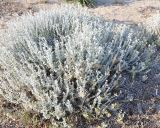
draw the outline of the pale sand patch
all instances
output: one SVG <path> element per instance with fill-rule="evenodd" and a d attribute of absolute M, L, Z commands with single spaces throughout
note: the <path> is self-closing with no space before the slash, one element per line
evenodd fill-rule
<path fill-rule="evenodd" d="M 90 10 L 96 15 L 100 15 L 109 20 L 116 20 L 124 22 L 130 22 L 139 23 L 143 23 L 146 19 L 147 18 L 156 13 L 158 12 L 156 11 L 160 11 L 160 0 L 146 0 L 136 1 L 138 0 L 130 2 L 122 4 L 114 4 L 110 5 L 102 4 L 105 6 L 100 6 Z"/>

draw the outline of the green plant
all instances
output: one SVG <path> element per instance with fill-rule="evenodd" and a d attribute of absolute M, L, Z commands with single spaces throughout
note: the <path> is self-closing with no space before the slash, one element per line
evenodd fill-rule
<path fill-rule="evenodd" d="M 34 16 L 32 15 L 24 16 L 16 22 L 12 22 L 8 25 L 9 27 L 7 31 L 0 36 L 0 42 L 5 45 L 0 48 L 0 94 L 9 102 L 22 106 L 25 111 L 33 111 L 41 115 L 42 119 L 51 120 L 54 126 L 61 127 L 71 127 L 76 124 L 79 120 L 83 119 L 88 123 L 94 122 L 105 118 L 106 119 L 110 118 L 112 115 L 116 115 L 120 108 L 119 106 L 118 98 L 120 91 L 120 80 L 124 71 L 131 73 L 133 68 L 135 73 L 143 72 L 148 66 L 148 59 L 152 53 L 152 47 L 146 44 L 147 40 L 143 32 L 130 26 L 121 24 L 117 24 L 114 22 L 107 22 L 101 18 L 93 16 L 85 9 L 78 6 L 64 5 L 52 11 L 41 11 Z"/>
<path fill-rule="evenodd" d="M 65 1 L 77 2 L 81 4 L 82 6 L 86 6 L 93 7 L 95 4 L 95 0 L 67 0 Z"/>

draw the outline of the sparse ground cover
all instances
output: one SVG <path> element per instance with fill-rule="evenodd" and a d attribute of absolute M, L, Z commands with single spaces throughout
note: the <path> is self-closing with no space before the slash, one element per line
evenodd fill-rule
<path fill-rule="evenodd" d="M 160 79 L 160 66 L 159 47 L 157 47 L 156 52 L 152 58 L 152 64 L 149 71 L 143 76 L 138 75 L 134 75 L 131 77 L 124 73 L 123 77 L 127 79 L 121 88 L 123 87 L 122 96 L 125 101 L 122 105 L 122 109 L 125 114 L 124 118 L 122 112 L 116 123 L 114 119 L 109 121 L 110 126 L 100 126 L 103 127 L 129 127 L 127 128 L 134 127 L 147 127 L 156 128 L 160 127 L 159 123 L 160 119 L 159 120 L 160 103 L 159 99 Z M 100 15 L 104 17 L 105 19 L 110 21 L 114 20 L 114 22 L 119 23 L 131 24 L 135 28 L 139 23 L 148 26 L 153 25 L 151 20 L 147 22 L 148 18 L 155 20 L 151 18 L 153 14 L 158 14 L 160 10 L 160 1 L 148 1 L 142 0 L 144 1 L 135 1 L 128 3 L 113 3 L 110 5 L 104 3 L 94 8 L 88 9 L 95 14 L 99 16 Z M 18 106 L 14 106 L 14 104 L 9 104 L 4 100 L 2 98 L 1 106 L 7 111 L 1 111 L 1 127 L 24 127 L 28 126 L 37 127 L 49 127 L 42 122 L 38 122 L 40 116 L 36 114 L 30 114 L 22 111 Z M 42 3 L 32 4 L 22 4 L 14 2 L 13 3 L 4 1 L 0 2 L 0 20 L 2 23 L 1 27 L 4 32 L 7 27 L 6 23 L 11 21 L 17 17 L 22 15 L 28 12 L 32 12 L 33 14 L 41 9 L 52 9 L 56 6 L 60 6 L 57 4 L 47 4 Z M 91 127 L 98 127 L 95 121 L 95 125 Z M 156 39 L 155 35 L 151 43 Z M 12 119 L 14 116 L 15 121 Z M 79 126 L 83 128 L 83 125 Z M 84 122 L 79 122 L 80 124 Z M 30 116 L 32 119 L 30 120 Z M 159 22 L 158 24 L 157 25 L 157 29 Z"/>

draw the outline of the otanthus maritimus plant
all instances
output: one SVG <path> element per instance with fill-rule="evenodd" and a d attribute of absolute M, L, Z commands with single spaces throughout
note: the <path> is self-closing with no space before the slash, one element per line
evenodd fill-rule
<path fill-rule="evenodd" d="M 98 17 L 93 16 L 85 9 L 80 7 L 69 5 L 63 5 L 52 11 L 42 11 L 34 16 L 30 15 L 22 17 L 19 21 L 11 23 L 8 29 L 1 38 L 3 44 L 8 43 L 0 48 L 0 94 L 9 102 L 21 105 L 26 111 L 34 111 L 41 114 L 43 119 L 49 119 L 59 127 L 69 127 L 73 124 L 68 119 L 73 115 L 76 120 L 79 116 L 87 120 L 98 120 L 110 116 L 108 113 L 113 113 L 118 109 L 111 104 L 113 103 L 117 103 L 117 98 L 119 93 L 119 89 L 121 74 L 123 71 L 132 72 L 133 70 L 136 72 L 141 72 L 147 68 L 148 59 L 152 50 L 146 43 L 147 39 L 144 37 L 143 32 L 134 29 L 130 26 L 117 24 L 113 22 L 107 22 Z"/>

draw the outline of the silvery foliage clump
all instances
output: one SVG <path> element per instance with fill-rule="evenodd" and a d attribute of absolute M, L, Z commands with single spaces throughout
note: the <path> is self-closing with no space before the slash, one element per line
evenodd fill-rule
<path fill-rule="evenodd" d="M 82 116 L 87 119 L 89 118 L 98 119 L 105 117 L 110 110 L 114 110 L 112 103 L 116 102 L 119 92 L 113 91 L 119 88 L 121 76 L 121 72 L 141 72 L 147 68 L 149 58 L 152 51 L 151 46 L 146 46 L 147 39 L 142 31 L 137 30 L 127 25 L 117 24 L 113 22 L 107 22 L 100 18 L 93 16 L 85 9 L 78 6 L 64 5 L 49 11 L 41 11 L 34 16 L 30 14 L 22 17 L 16 21 L 9 24 L 8 30 L 4 33 L 2 33 L 1 40 L 0 59 L 0 94 L 9 102 L 21 105 L 26 111 L 33 111 L 42 114 L 43 118 L 52 120 L 59 125 L 62 124 L 64 128 L 67 123 L 67 119 L 71 114 Z"/>

